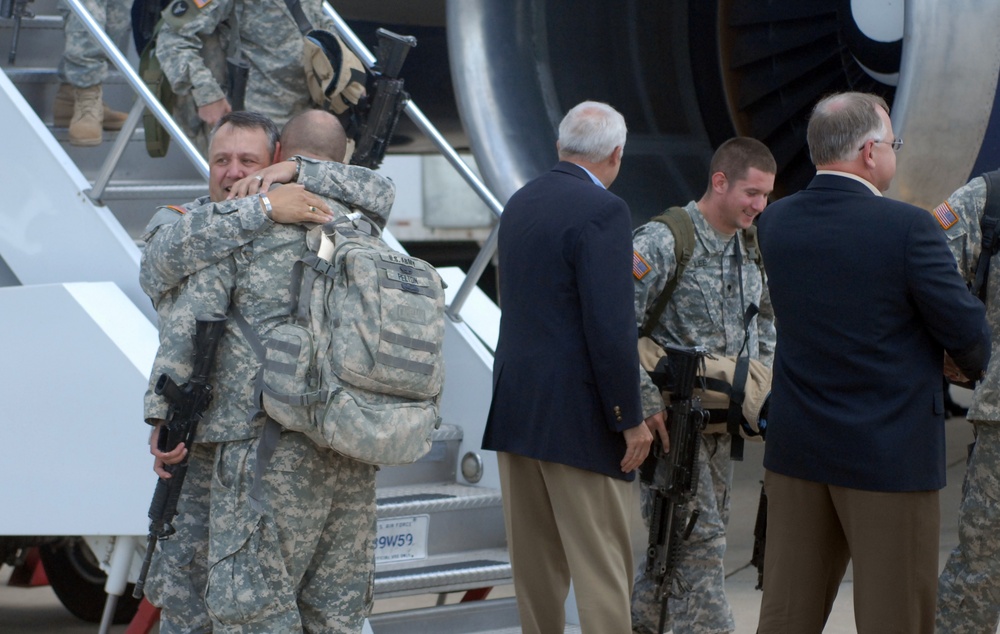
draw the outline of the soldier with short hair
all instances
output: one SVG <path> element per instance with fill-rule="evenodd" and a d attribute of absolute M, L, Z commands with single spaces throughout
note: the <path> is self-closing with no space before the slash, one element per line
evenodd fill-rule
<path fill-rule="evenodd" d="M 665 287 L 676 278 L 676 287 L 649 333 L 659 345 L 704 346 L 709 354 L 732 358 L 744 353 L 769 365 L 773 358 L 775 338 L 774 320 L 767 292 L 763 268 L 752 257 L 743 232 L 763 210 L 774 185 L 776 164 L 767 146 L 751 138 L 738 137 L 721 144 L 711 160 L 708 186 L 703 196 L 683 207 L 693 224 L 695 237 L 692 257 L 679 276 L 675 247 L 677 238 L 667 224 L 653 220 L 635 230 L 633 237 L 636 324 L 642 329 Z M 708 426 L 699 445 L 697 494 L 678 517 L 682 526 L 695 509 L 699 514 L 691 536 L 680 544 L 678 563 L 669 589 L 667 629 L 679 634 L 734 632 L 735 625 L 725 593 L 723 564 L 732 480 L 731 438 L 725 429 Z M 638 568 L 632 599 L 633 631 L 639 634 L 657 632 L 662 603 L 656 599 L 656 585 L 642 563 Z M 657 386 L 642 372 L 644 415 L 665 408 Z M 643 517 L 648 529 L 653 498 L 644 483 L 642 499 Z M 749 328 L 744 325 L 744 317 L 752 304 L 760 310 Z"/>
<path fill-rule="evenodd" d="M 161 632 L 220 631 L 249 633 L 311 631 L 357 634 L 370 610 L 374 589 L 375 468 L 318 446 L 302 433 L 281 431 L 267 464 L 258 452 L 267 418 L 254 410 L 254 376 L 260 364 L 237 320 L 241 318 L 259 336 L 289 316 L 294 264 L 309 252 L 303 221 L 321 222 L 347 213 L 347 205 L 387 217 L 395 194 L 391 182 L 367 169 L 330 162 L 344 157 L 347 138 L 335 116 L 312 110 L 287 123 L 281 137 L 294 160 L 283 161 L 260 173 L 262 157 L 281 156 L 284 151 L 261 114 L 235 112 L 225 116 L 212 142 L 211 165 L 218 173 L 210 185 L 212 203 L 180 213 L 166 208 L 147 237 L 142 269 L 143 287 L 158 305 L 161 340 L 151 379 L 165 372 L 181 384 L 191 372 L 195 318 L 204 314 L 230 314 L 212 375 L 214 398 L 201 423 L 194 447 L 163 452 L 151 441 L 157 475 L 166 475 L 163 464 L 176 464 L 189 452 L 189 469 L 178 505 L 177 534 L 161 542 L 150 570 L 147 597 L 162 608 Z M 252 197 L 226 201 L 226 197 L 245 190 L 247 181 L 265 183 L 299 179 L 330 196 L 323 199 L 286 184 Z M 158 425 L 167 414 L 167 404 L 151 387 L 146 396 L 146 422 Z M 220 163 L 252 162 L 255 170 L 225 169 Z M 291 203 L 285 202 L 284 191 L 292 192 Z"/>

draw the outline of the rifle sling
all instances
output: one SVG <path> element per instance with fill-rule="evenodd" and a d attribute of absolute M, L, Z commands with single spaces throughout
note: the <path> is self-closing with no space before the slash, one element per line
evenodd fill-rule
<path fill-rule="evenodd" d="M 285 3 L 303 36 L 307 35 L 313 28 L 310 22 L 306 16 L 302 8 L 299 0 L 285 0 Z"/>

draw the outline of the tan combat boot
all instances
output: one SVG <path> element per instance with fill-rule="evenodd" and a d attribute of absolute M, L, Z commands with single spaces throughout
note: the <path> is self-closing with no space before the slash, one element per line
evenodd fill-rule
<path fill-rule="evenodd" d="M 95 146 L 100 144 L 103 139 L 102 129 L 103 117 L 101 85 L 87 88 L 76 88 L 73 115 L 69 127 L 69 140 L 71 145 L 78 146 Z"/>
<path fill-rule="evenodd" d="M 66 127 L 70 125 L 73 114 L 75 99 L 73 86 L 67 83 L 61 83 L 54 100 L 53 109 L 53 126 L 58 127 Z M 116 131 L 122 128 L 127 117 L 126 113 L 111 109 L 107 104 L 103 102 L 103 129 L 109 131 Z"/>

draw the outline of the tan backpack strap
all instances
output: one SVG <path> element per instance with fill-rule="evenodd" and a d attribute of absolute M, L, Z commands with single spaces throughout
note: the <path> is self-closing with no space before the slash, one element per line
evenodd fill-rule
<path fill-rule="evenodd" d="M 668 281 L 652 307 L 647 313 L 646 318 L 640 332 L 640 336 L 648 337 L 659 320 L 693 254 L 695 241 L 695 235 L 693 222 L 685 209 L 680 207 L 670 207 L 666 212 L 651 219 L 651 222 L 660 222 L 667 225 L 674 237 L 674 246 L 676 265 L 675 273 Z"/>
<path fill-rule="evenodd" d="M 762 264 L 762 260 L 757 237 L 757 228 L 756 224 L 752 224 L 751 226 L 743 230 L 744 243 L 749 259 L 760 267 Z"/>

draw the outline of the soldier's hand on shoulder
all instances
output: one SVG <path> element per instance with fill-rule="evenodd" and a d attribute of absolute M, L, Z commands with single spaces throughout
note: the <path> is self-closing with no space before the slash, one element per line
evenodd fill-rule
<path fill-rule="evenodd" d="M 279 161 L 261 170 L 238 181 L 231 186 L 227 199 L 235 199 L 262 193 L 268 193 L 272 184 L 283 184 L 292 182 L 296 173 L 296 163 L 291 161 Z"/>
<path fill-rule="evenodd" d="M 277 188 L 267 194 L 272 206 L 272 220 L 277 223 L 287 224 L 302 223 L 324 223 L 334 219 L 331 211 L 326 203 L 319 197 L 305 189 L 301 184 L 288 184 Z"/>

